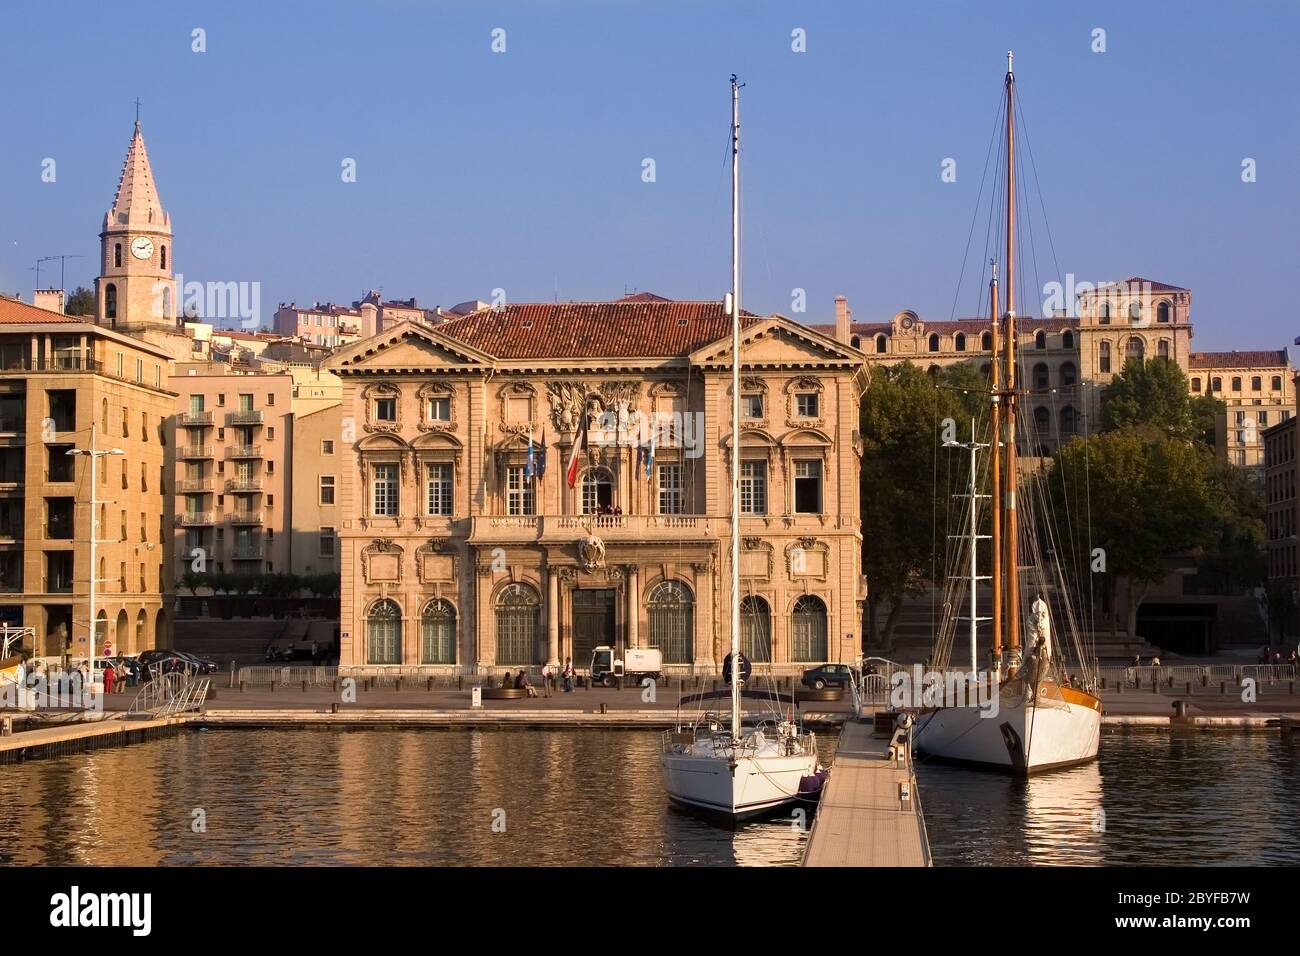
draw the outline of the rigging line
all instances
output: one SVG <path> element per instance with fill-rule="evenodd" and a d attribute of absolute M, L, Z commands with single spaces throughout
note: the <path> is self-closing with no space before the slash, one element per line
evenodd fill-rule
<path fill-rule="evenodd" d="M 950 312 L 950 321 L 954 318 L 960 293 L 970 249 L 970 245 L 976 223 L 979 215 L 984 188 L 987 178 L 989 160 L 993 153 L 993 146 L 996 139 L 1003 111 L 1004 97 L 999 95 L 998 100 L 999 104 L 995 114 L 995 121 L 986 152 L 986 157 L 979 190 L 973 211 L 961 268 L 954 295 L 954 299 Z"/>

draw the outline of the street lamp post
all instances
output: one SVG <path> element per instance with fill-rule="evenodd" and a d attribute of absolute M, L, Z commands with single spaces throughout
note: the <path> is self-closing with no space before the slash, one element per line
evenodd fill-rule
<path fill-rule="evenodd" d="M 65 453 L 71 456 L 88 456 L 90 464 L 90 495 L 89 586 L 88 607 L 89 615 L 89 682 L 93 688 L 96 650 L 95 644 L 97 625 L 96 615 L 97 553 L 98 521 L 97 478 L 97 459 L 111 455 L 126 455 L 122 449 L 114 448 L 101 450 L 96 448 L 96 435 L 95 424 L 92 420 L 90 449 L 70 449 Z"/>

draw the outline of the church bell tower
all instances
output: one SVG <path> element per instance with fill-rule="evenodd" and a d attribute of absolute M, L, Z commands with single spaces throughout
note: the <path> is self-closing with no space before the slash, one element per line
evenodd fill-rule
<path fill-rule="evenodd" d="M 113 204 L 105 215 L 101 235 L 101 268 L 96 284 L 97 322 L 112 329 L 151 323 L 175 324 L 178 310 L 172 255 L 172 234 L 169 215 L 162 207 L 137 118 Z"/>

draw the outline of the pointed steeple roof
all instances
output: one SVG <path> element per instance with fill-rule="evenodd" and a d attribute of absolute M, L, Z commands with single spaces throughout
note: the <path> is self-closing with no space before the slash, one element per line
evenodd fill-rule
<path fill-rule="evenodd" d="M 169 216 L 163 208 L 157 191 L 138 119 L 137 119 L 113 203 L 105 218 L 104 229 L 132 228 L 170 230 Z"/>

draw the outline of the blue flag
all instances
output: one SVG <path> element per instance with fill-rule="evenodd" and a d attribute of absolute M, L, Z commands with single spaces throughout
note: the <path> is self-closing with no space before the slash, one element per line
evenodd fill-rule
<path fill-rule="evenodd" d="M 544 475 L 546 466 L 547 449 L 545 435 L 545 429 L 543 428 L 540 447 L 538 448 L 536 460 L 536 473 L 539 478 Z"/>
<path fill-rule="evenodd" d="M 532 431 L 530 427 L 527 456 L 527 461 L 524 475 L 528 478 L 532 478 L 536 477 L 537 473 Z"/>

